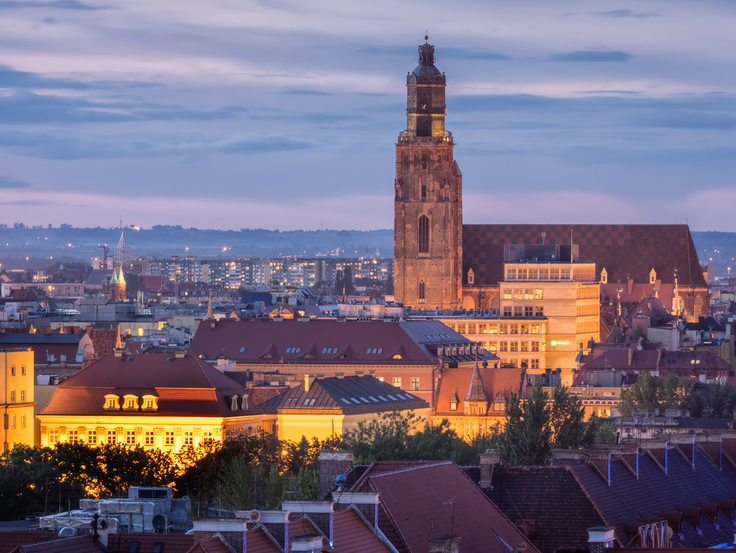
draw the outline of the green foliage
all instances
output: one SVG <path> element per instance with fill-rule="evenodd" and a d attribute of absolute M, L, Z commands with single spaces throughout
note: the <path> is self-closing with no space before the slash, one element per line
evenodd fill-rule
<path fill-rule="evenodd" d="M 616 321 L 613 326 L 608 339 L 609 342 L 619 343 L 623 342 L 625 338 L 622 330 L 619 325 L 618 321 Z"/>
<path fill-rule="evenodd" d="M 530 396 L 523 403 L 516 394 L 512 394 L 511 400 L 506 407 L 507 422 L 500 440 L 500 449 L 502 461 L 508 465 L 542 465 L 548 462 L 551 452 L 551 441 L 552 431 L 550 427 L 550 414 L 547 405 L 547 395 L 539 382 L 534 388 Z"/>
<path fill-rule="evenodd" d="M 588 423 L 585 422 L 585 410 L 581 399 L 569 393 L 568 389 L 557 384 L 553 393 L 553 401 L 550 411 L 550 424 L 552 432 L 553 447 L 564 449 L 584 447 L 588 448 L 595 446 L 599 423 L 596 417 Z"/>
<path fill-rule="evenodd" d="M 656 409 L 690 409 L 694 416 L 699 416 L 706 411 L 707 400 L 703 397 L 695 397 L 690 384 L 680 385 L 676 373 L 671 373 L 665 378 L 654 377 L 648 372 L 641 372 L 638 377 L 637 382 L 631 385 L 629 389 L 622 388 L 620 396 L 623 402 L 619 405 L 619 412 L 624 416 L 630 416 L 634 409 L 654 411 Z"/>
<path fill-rule="evenodd" d="M 641 338 L 645 338 L 645 331 L 642 325 L 637 325 L 633 328 L 631 337 L 633 341 L 637 341 Z"/>

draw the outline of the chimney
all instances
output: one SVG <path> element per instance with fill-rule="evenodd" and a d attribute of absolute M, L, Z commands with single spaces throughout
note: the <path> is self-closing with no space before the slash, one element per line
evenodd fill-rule
<path fill-rule="evenodd" d="M 320 532 L 332 543 L 334 538 L 333 533 L 333 526 L 334 504 L 332 501 L 314 500 L 282 500 L 281 506 L 282 510 L 289 511 L 292 517 L 296 514 L 300 514 L 307 515 L 312 522 L 316 525 Z M 297 551 L 312 551 L 312 549 L 300 549 Z M 322 549 L 317 550 L 321 553 Z"/>
<path fill-rule="evenodd" d="M 480 479 L 479 486 L 483 489 L 492 489 L 492 478 L 495 465 L 500 464 L 501 457 L 499 452 L 493 450 L 489 450 L 484 453 L 480 454 Z"/>
<path fill-rule="evenodd" d="M 633 361 L 634 349 L 631 344 L 630 344 L 628 348 L 628 365 L 630 368 L 633 364 Z"/>
<path fill-rule="evenodd" d="M 308 392 L 312 383 L 314 379 L 314 377 L 308 374 L 305 374 L 304 378 L 304 382 L 305 392 Z"/>
<path fill-rule="evenodd" d="M 614 546 L 615 536 L 615 528 L 608 526 L 600 526 L 596 527 L 592 527 L 588 529 L 589 538 L 588 541 L 590 553 L 604 553 L 609 548 Z"/>
<path fill-rule="evenodd" d="M 460 536 L 443 536 L 441 537 L 431 538 L 429 542 L 429 553 L 458 553 L 459 551 L 458 543 L 460 540 Z"/>
<path fill-rule="evenodd" d="M 342 450 L 320 451 L 319 461 L 320 473 L 320 498 L 325 497 L 330 490 L 335 486 L 336 479 L 338 475 L 344 475 L 352 469 L 353 463 L 353 452 Z"/>
<path fill-rule="evenodd" d="M 186 352 L 187 351 L 179 349 L 181 350 L 176 350 L 175 354 L 175 358 L 177 359 L 181 359 L 185 357 L 186 356 Z"/>

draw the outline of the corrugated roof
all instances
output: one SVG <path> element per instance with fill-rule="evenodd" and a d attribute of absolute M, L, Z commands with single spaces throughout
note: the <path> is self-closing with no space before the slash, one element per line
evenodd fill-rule
<path fill-rule="evenodd" d="M 377 412 L 428 408 L 427 402 L 411 394 L 371 376 L 346 376 L 341 378 L 337 377 L 322 378 L 314 380 L 306 392 L 304 383 L 296 386 L 283 393 L 260 404 L 259 408 L 265 412 L 277 412 L 312 410 L 339 410 L 343 412 Z"/>

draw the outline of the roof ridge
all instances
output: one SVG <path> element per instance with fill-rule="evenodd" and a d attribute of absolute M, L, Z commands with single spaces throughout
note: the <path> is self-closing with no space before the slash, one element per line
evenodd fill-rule
<path fill-rule="evenodd" d="M 396 461 L 399 462 L 412 462 L 417 463 L 417 466 L 385 472 L 378 474 L 373 475 L 369 475 L 368 478 L 376 478 L 385 476 L 394 475 L 400 473 L 422 469 L 432 467 L 446 465 L 455 465 L 454 461 L 439 461 L 425 460 L 423 461 Z M 376 462 L 382 462 L 381 460 Z"/>

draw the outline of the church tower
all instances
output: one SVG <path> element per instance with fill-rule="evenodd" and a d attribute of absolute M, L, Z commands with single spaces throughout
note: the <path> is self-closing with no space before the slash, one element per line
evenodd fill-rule
<path fill-rule="evenodd" d="M 400 133 L 396 147 L 394 276 L 395 300 L 416 309 L 458 309 L 461 305 L 462 278 L 462 175 L 453 157 L 453 141 L 451 133 L 445 130 L 446 107 L 445 102 L 446 78 L 434 65 L 434 46 L 428 44 L 425 35 L 425 43 L 419 46 L 419 64 L 407 77 L 407 129 Z"/>

